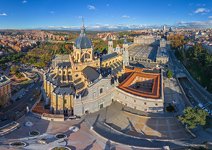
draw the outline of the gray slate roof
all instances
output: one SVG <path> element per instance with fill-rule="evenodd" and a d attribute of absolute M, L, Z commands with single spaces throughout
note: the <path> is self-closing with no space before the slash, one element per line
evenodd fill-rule
<path fill-rule="evenodd" d="M 83 26 L 81 30 L 80 36 L 76 39 L 75 44 L 76 48 L 80 49 L 84 49 L 91 48 L 92 47 L 92 43 L 90 39 L 86 36 L 85 31 L 85 27 Z"/>
<path fill-rule="evenodd" d="M 72 84 L 68 84 L 64 85 L 61 85 L 55 88 L 54 91 L 56 94 L 63 95 L 71 95 L 75 94 L 75 90 Z"/>
<path fill-rule="evenodd" d="M 71 63 L 69 62 L 60 62 L 62 63 L 58 63 L 57 66 L 60 68 L 71 67 Z"/>
<path fill-rule="evenodd" d="M 100 75 L 98 71 L 96 71 L 96 69 L 92 67 L 88 66 L 87 67 L 83 69 L 83 73 L 86 78 L 90 81 L 92 82 L 99 78 L 99 74 Z"/>
<path fill-rule="evenodd" d="M 101 61 L 105 61 L 114 57 L 118 56 L 118 55 L 115 51 L 114 53 L 108 54 L 102 56 Z"/>

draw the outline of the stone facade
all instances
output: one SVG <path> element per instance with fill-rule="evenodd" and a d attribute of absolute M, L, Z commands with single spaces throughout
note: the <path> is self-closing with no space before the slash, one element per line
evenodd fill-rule
<path fill-rule="evenodd" d="M 126 106 L 139 110 L 146 112 L 163 112 L 164 102 L 162 98 L 158 99 L 153 99 L 149 98 L 141 97 L 131 94 L 128 93 L 124 91 L 117 88 L 114 94 L 114 100 L 119 102 L 125 105 Z"/>
<path fill-rule="evenodd" d="M 91 41 L 86 36 L 85 29 L 83 25 L 80 36 L 76 40 L 73 53 L 69 55 L 57 55 L 52 61 L 52 65 L 48 72 L 44 75 L 44 82 L 43 86 L 47 96 L 46 103 L 50 105 L 51 112 L 56 114 L 77 115 L 82 115 L 88 112 L 93 112 L 98 110 L 103 107 L 107 106 L 111 104 L 111 94 L 108 90 L 114 89 L 114 83 L 112 80 L 122 75 L 123 67 L 123 54 L 112 51 L 110 53 L 99 58 L 95 58 L 93 52 L 93 47 Z M 125 49 L 127 48 L 127 45 L 124 45 Z"/>
<path fill-rule="evenodd" d="M 162 73 L 141 73 L 147 76 L 149 78 L 144 78 L 142 77 L 136 76 L 136 78 L 132 80 L 131 77 L 122 82 L 119 86 L 117 86 L 115 90 L 113 99 L 125 105 L 134 109 L 140 110 L 146 112 L 155 112 L 153 113 L 159 112 L 163 112 L 164 108 L 164 102 L 163 83 L 162 85 L 163 81 Z M 145 91 L 141 91 L 135 88 L 131 88 L 133 84 L 137 86 L 136 83 L 136 82 L 140 84 L 144 83 L 142 84 L 147 88 L 151 86 L 152 87 L 149 92 L 149 90 Z M 129 86 L 124 88 L 127 88 L 127 90 L 124 90 L 123 86 L 122 88 L 123 82 L 125 85 L 125 82 L 128 82 Z M 153 76 L 151 80 L 151 76 L 153 75 L 157 75 L 159 81 L 153 81 L 157 79 L 155 78 L 154 80 Z M 136 70 L 132 72 L 133 74 L 136 72 L 142 72 L 140 71 L 136 71 Z M 149 85 L 147 85 L 148 83 L 146 81 L 150 82 L 149 83 Z M 154 90 L 159 92 L 153 92 Z M 139 79 L 139 78 L 143 78 L 144 79 Z"/>
<path fill-rule="evenodd" d="M 142 35 L 141 36 L 135 37 L 134 38 L 134 44 L 140 44 L 144 45 L 142 44 L 146 45 L 155 44 L 156 43 L 157 44 L 158 43 L 158 39 L 160 39 L 160 37 L 158 37 L 150 35 L 144 35 L 146 36 Z"/>
<path fill-rule="evenodd" d="M 83 115 L 83 114 L 95 112 L 99 110 L 104 107 L 108 106 L 112 103 L 113 95 L 115 88 L 115 86 L 111 84 L 111 79 L 109 78 L 104 78 L 102 79 L 90 86 L 88 90 L 88 94 L 87 96 L 83 98 L 79 97 L 74 99 L 74 114 Z"/>

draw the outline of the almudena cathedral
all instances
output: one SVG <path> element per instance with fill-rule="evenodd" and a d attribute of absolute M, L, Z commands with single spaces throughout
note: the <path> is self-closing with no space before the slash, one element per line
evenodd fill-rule
<path fill-rule="evenodd" d="M 46 103 L 50 105 L 50 109 L 53 114 L 60 114 L 81 116 L 85 114 L 95 112 L 101 109 L 101 108 L 109 106 L 113 101 L 117 101 L 128 107 L 147 112 L 163 112 L 164 99 L 163 90 L 163 83 L 161 70 L 156 68 L 152 69 L 140 68 L 129 66 L 129 52 L 128 50 L 133 44 L 126 42 L 126 40 L 121 48 L 113 48 L 113 41 L 108 41 L 108 53 L 99 57 L 95 56 L 91 40 L 85 35 L 85 28 L 83 24 L 79 37 L 76 39 L 73 52 L 71 55 L 57 55 L 53 60 L 48 72 L 44 76 L 44 89 L 47 96 Z"/>

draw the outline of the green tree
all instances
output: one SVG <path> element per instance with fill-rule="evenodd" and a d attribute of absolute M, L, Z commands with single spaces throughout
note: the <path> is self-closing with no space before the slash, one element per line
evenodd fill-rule
<path fill-rule="evenodd" d="M 171 47 L 175 49 L 182 47 L 185 43 L 187 41 L 184 40 L 184 36 L 179 34 L 172 34 L 167 37 L 167 38 L 170 42 L 171 40 Z"/>
<path fill-rule="evenodd" d="M 19 68 L 18 66 L 14 65 L 10 68 L 10 73 L 14 75 L 15 74 L 18 72 Z"/>
<path fill-rule="evenodd" d="M 209 114 L 205 111 L 201 109 L 197 108 L 187 107 L 188 108 L 184 109 L 184 113 L 183 115 L 179 117 L 179 120 L 184 124 L 186 124 L 189 129 L 193 129 L 197 127 L 198 125 L 202 125 L 202 126 L 206 124 L 206 118 L 208 115 Z"/>
<path fill-rule="evenodd" d="M 173 72 L 170 70 L 167 71 L 167 76 L 168 78 L 172 78 L 173 76 Z"/>

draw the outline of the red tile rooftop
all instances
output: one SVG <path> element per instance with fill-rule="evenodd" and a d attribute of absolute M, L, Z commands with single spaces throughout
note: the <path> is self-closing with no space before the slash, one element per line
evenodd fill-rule
<path fill-rule="evenodd" d="M 131 74 L 117 87 L 120 89 L 124 91 L 134 95 L 143 97 L 148 98 L 156 99 L 160 98 L 160 74 L 158 73 L 147 73 L 141 72 L 144 70 L 139 68 L 134 68 L 133 70 L 129 69 L 125 69 L 125 72 Z M 131 85 L 137 81 L 138 82 L 139 80 L 137 79 L 142 78 L 145 80 L 153 80 L 152 87 L 151 91 L 148 91 L 136 88 L 131 87 Z"/>

